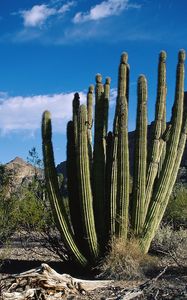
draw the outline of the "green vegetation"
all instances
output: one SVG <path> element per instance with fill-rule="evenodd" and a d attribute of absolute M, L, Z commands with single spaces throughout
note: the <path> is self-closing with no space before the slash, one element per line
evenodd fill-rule
<path fill-rule="evenodd" d="M 156 254 L 165 258 L 167 265 L 172 265 L 174 264 L 182 268 L 186 267 L 187 265 L 187 230 L 181 228 L 178 230 L 174 230 L 173 226 L 169 225 L 164 225 L 159 228 L 153 241 L 152 246 L 152 251 Z"/>
<path fill-rule="evenodd" d="M 175 186 L 166 210 L 164 217 L 164 222 L 169 224 L 173 226 L 176 229 L 181 228 L 179 227 L 187 228 L 187 187 L 183 184 L 176 184 Z"/>
<path fill-rule="evenodd" d="M 122 54 L 119 68 L 118 83 L 118 90 L 113 127 L 113 133 L 107 133 L 110 79 L 107 78 L 105 84 L 102 83 L 102 78 L 100 74 L 96 75 L 95 98 L 95 117 L 93 154 L 92 150 L 90 130 L 92 125 L 91 118 L 92 111 L 91 107 L 93 92 L 93 87 L 89 88 L 87 106 L 80 105 L 79 96 L 76 92 L 73 102 L 73 117 L 68 126 L 67 166 L 69 198 L 71 218 L 70 223 L 59 189 L 53 154 L 51 119 L 50 113 L 46 111 L 43 115 L 42 126 L 43 150 L 45 173 L 48 194 L 51 204 L 53 213 L 64 242 L 74 260 L 83 266 L 95 264 L 106 252 L 108 243 L 116 237 L 122 239 L 125 247 L 130 236 L 134 236 L 142 252 L 147 254 L 151 243 L 160 224 L 167 206 L 176 178 L 186 141 L 187 129 L 187 119 L 183 112 L 184 84 L 184 71 L 185 51 L 181 50 L 179 54 L 176 75 L 176 85 L 175 98 L 170 123 L 166 125 L 166 53 L 162 51 L 159 57 L 157 94 L 154 125 L 152 139 L 152 146 L 149 145 L 149 155 L 147 155 L 147 82 L 145 76 L 141 75 L 138 80 L 137 93 L 138 97 L 133 182 L 132 195 L 129 191 L 129 163 L 128 130 L 129 76 L 130 69 L 127 61 L 128 57 L 126 53 Z"/>
<path fill-rule="evenodd" d="M 15 230 L 17 222 L 15 213 L 16 211 L 15 195 L 11 193 L 11 189 L 12 175 L 10 172 L 6 172 L 4 165 L 0 165 L 0 246 L 1 246 L 6 243 L 12 234 Z"/>
<path fill-rule="evenodd" d="M 129 239 L 124 248 L 124 243 L 123 239 L 119 238 L 115 238 L 112 242 L 110 246 L 111 251 L 103 258 L 99 264 L 99 273 L 100 271 L 99 277 L 115 280 L 128 280 L 141 279 L 145 277 L 146 273 L 151 271 L 158 265 L 158 261 L 156 256 L 152 256 L 147 254 L 143 254 L 136 239 Z"/>

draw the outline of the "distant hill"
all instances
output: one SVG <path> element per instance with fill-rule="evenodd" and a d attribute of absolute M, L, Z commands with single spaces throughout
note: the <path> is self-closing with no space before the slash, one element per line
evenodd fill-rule
<path fill-rule="evenodd" d="M 35 167 L 31 164 L 26 162 L 21 158 L 19 157 L 15 157 L 14 159 L 9 162 L 5 164 L 5 170 L 6 170 L 12 175 L 10 176 L 14 179 L 11 182 L 11 189 L 13 190 L 17 189 L 20 185 L 24 185 L 27 186 L 32 180 L 36 175 L 40 178 L 44 177 L 43 176 L 43 170 L 40 169 Z"/>

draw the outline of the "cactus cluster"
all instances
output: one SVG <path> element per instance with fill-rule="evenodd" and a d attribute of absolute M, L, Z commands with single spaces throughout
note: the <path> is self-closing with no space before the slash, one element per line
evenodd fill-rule
<path fill-rule="evenodd" d="M 175 181 L 186 142 L 187 132 L 187 117 L 183 111 L 184 103 L 184 72 L 185 50 L 179 51 L 176 78 L 175 98 L 170 122 L 166 124 L 166 54 L 163 50 L 159 56 L 157 94 L 152 134 L 152 143 L 148 146 L 147 139 L 147 82 L 144 75 L 139 75 L 137 87 L 137 96 L 138 100 L 137 107 L 134 159 L 133 184 L 132 191 L 130 191 L 129 184 L 130 179 L 128 129 L 129 79 L 130 70 L 127 53 L 122 53 L 118 74 L 118 88 L 115 114 L 113 124 L 113 132 L 108 132 L 108 116 L 110 89 L 110 78 L 106 78 L 106 82 L 102 84 L 102 75 L 96 74 L 95 97 L 95 115 L 93 123 L 93 108 L 94 86 L 90 86 L 87 95 L 87 105 L 80 105 L 79 95 L 76 93 L 73 100 L 73 113 L 72 120 L 67 123 L 67 176 L 69 199 L 70 216 L 67 215 L 59 189 L 55 167 L 51 136 L 51 118 L 49 112 L 44 112 L 42 123 L 43 151 L 46 181 L 49 196 L 56 221 L 64 241 L 73 259 L 83 266 L 92 265 L 105 253 L 109 240 L 116 236 L 124 239 L 124 246 L 131 233 L 137 239 L 143 252 L 148 252 L 152 240 L 164 214 Z M 94 141 L 92 146 L 92 126 L 94 122 Z"/>

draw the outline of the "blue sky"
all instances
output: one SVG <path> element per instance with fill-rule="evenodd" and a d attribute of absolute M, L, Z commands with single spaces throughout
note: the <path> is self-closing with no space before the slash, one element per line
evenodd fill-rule
<path fill-rule="evenodd" d="M 0 0 L 0 162 L 4 163 L 18 156 L 26 159 L 29 150 L 35 146 L 41 157 L 41 141 L 40 126 L 42 112 L 46 109 L 51 110 L 53 122 L 53 135 L 56 164 L 65 159 L 66 153 L 66 123 L 71 117 L 71 102 L 74 92 L 80 92 L 82 102 L 85 102 L 85 94 L 89 85 L 94 82 L 95 74 L 99 72 L 105 77 L 109 75 L 112 79 L 111 86 L 112 90 L 111 111 L 113 111 L 115 90 L 117 85 L 117 72 L 120 55 L 123 51 L 128 52 L 131 71 L 130 76 L 130 95 L 129 130 L 134 129 L 136 106 L 136 84 L 139 74 L 146 74 L 148 84 L 149 122 L 154 118 L 154 104 L 156 96 L 158 54 L 162 49 L 167 51 L 167 82 L 168 86 L 167 105 L 167 114 L 169 118 L 172 103 L 174 96 L 175 74 L 178 50 L 182 48 L 187 49 L 187 25 L 186 21 L 187 9 L 187 0 L 100 0 L 96 1 L 76 0 L 51 0 L 47 1 L 29 0 L 20 1 L 6 0 Z M 187 86 L 185 81 L 185 90 Z"/>

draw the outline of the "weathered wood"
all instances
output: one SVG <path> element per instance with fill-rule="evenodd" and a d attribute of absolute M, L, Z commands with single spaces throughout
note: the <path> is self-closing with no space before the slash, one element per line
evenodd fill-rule
<path fill-rule="evenodd" d="M 43 263 L 39 268 L 33 269 L 19 274 L 11 275 L 12 280 L 6 292 L 2 290 L 2 299 L 5 300 L 39 299 L 35 297 L 41 293 L 45 294 L 45 298 L 42 298 L 47 300 L 60 298 L 64 295 L 69 294 L 84 294 L 97 288 L 103 288 L 111 285 L 112 281 L 102 280 L 86 280 L 75 278 L 67 274 L 59 274 L 48 265 Z M 17 292 L 16 289 L 22 289 L 22 292 Z"/>
<path fill-rule="evenodd" d="M 83 295 L 87 295 L 90 300 L 89 293 L 92 292 L 96 289 L 101 288 L 106 290 L 112 287 L 115 282 L 110 280 L 86 280 L 75 278 L 67 274 L 60 274 L 58 273 L 46 264 L 42 264 L 39 268 L 33 269 L 19 274 L 15 274 L 5 278 L 1 280 L 0 288 L 0 299 L 5 300 L 44 300 L 67 299 L 68 296 L 79 296 L 82 300 Z M 114 299 L 124 300 L 137 299 L 144 294 L 145 290 L 151 290 L 155 282 L 166 272 L 167 266 L 158 276 L 152 279 L 148 280 L 141 284 L 133 288 L 121 288 L 116 294 L 111 297 L 106 298 L 106 300 L 116 300 Z"/>

